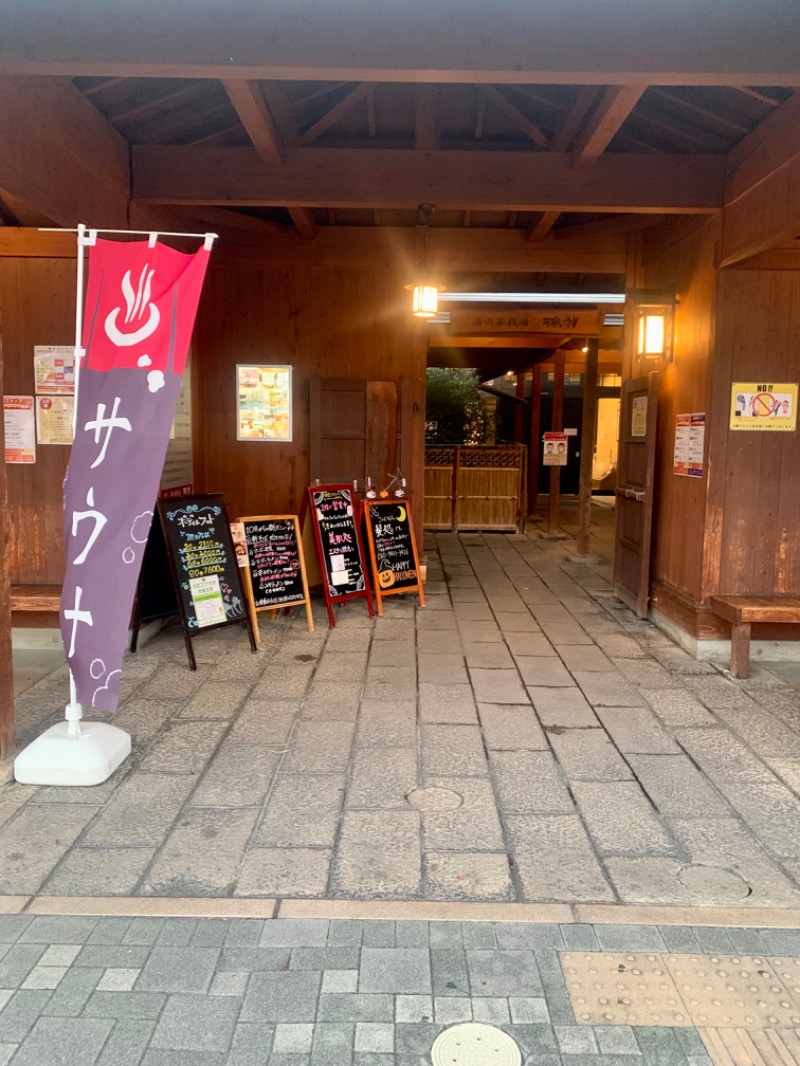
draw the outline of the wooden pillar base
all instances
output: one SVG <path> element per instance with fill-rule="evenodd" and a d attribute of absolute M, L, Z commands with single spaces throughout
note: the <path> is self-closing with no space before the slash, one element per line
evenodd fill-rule
<path fill-rule="evenodd" d="M 567 534 L 559 531 L 539 532 L 539 538 L 544 540 L 557 541 L 568 539 Z"/>
<path fill-rule="evenodd" d="M 737 679 L 746 679 L 749 675 L 751 628 L 750 622 L 731 626 L 731 675 Z"/>

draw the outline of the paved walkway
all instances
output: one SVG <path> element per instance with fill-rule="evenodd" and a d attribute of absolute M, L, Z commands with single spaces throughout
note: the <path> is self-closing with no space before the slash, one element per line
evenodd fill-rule
<path fill-rule="evenodd" d="M 0 915 L 0 1064 L 18 1066 L 328 1066 L 431 1066 L 430 1051 L 437 1036 L 449 1026 L 473 1021 L 502 1028 L 518 1044 L 525 1066 L 793 1066 L 800 1061 L 800 932 L 746 929 L 385 921 L 204 920 L 135 918 L 35 917 Z M 478 1058 L 455 1058 L 456 1066 L 478 1063 Z M 505 1062 L 488 1055 L 482 1063 Z"/>
<path fill-rule="evenodd" d="M 10 896 L 307 898 L 800 908 L 800 699 L 795 688 L 762 664 L 751 681 L 733 682 L 720 666 L 695 662 L 649 623 L 639 621 L 610 595 L 608 566 L 582 568 L 565 561 L 575 544 L 545 541 L 529 536 L 443 534 L 428 538 L 427 608 L 389 600 L 385 617 L 372 622 L 357 601 L 340 610 L 336 630 L 329 631 L 317 606 L 318 629 L 308 635 L 301 615 L 271 623 L 262 616 L 262 650 L 251 656 L 243 631 L 231 629 L 201 635 L 195 643 L 200 669 L 189 671 L 179 629 L 171 626 L 125 663 L 124 705 L 116 720 L 134 736 L 134 754 L 108 783 L 91 789 L 35 788 L 10 783 L 0 789 L 0 892 Z M 34 736 L 66 699 L 64 669 L 30 687 L 17 701 L 22 739 Z"/>

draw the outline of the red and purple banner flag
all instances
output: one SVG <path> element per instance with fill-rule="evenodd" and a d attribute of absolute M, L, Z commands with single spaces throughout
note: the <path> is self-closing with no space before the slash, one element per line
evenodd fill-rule
<path fill-rule="evenodd" d="M 190 256 L 158 243 L 98 241 L 90 249 L 83 338 L 85 353 L 79 374 L 75 436 L 64 486 L 66 566 L 61 605 L 61 633 L 80 702 L 98 708 L 115 712 L 131 609 L 158 492 L 160 478 L 209 253 L 205 246 Z"/>

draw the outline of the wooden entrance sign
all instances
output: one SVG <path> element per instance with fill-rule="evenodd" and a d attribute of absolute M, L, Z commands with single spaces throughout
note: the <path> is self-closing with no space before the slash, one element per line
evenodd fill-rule
<path fill-rule="evenodd" d="M 238 519 L 246 548 L 246 564 L 242 567 L 245 577 L 245 586 L 256 636 L 256 642 L 261 643 L 255 612 L 304 605 L 307 617 L 308 631 L 314 630 L 299 520 L 293 515 L 245 517 Z"/>
<path fill-rule="evenodd" d="M 143 563 L 133 623 L 131 650 L 135 652 L 141 623 L 177 612 L 181 620 L 188 657 L 192 671 L 197 669 L 192 642 L 199 632 L 242 622 L 247 626 L 252 652 L 257 650 L 253 626 L 248 615 L 223 497 L 219 494 L 189 496 L 159 501 L 157 505 L 158 522 L 154 518 Z"/>
<path fill-rule="evenodd" d="M 382 599 L 387 596 L 408 592 L 418 592 L 421 607 L 425 606 L 424 592 L 421 581 L 419 561 L 410 506 L 405 498 L 392 500 L 365 500 L 363 506 L 376 600 L 379 615 L 383 614 Z"/>
<path fill-rule="evenodd" d="M 336 627 L 332 603 L 359 598 L 366 599 L 370 617 L 374 616 L 368 573 L 359 530 L 360 507 L 351 484 L 309 486 L 303 510 L 303 519 L 310 508 L 316 550 L 322 576 L 322 584 L 330 627 Z"/>

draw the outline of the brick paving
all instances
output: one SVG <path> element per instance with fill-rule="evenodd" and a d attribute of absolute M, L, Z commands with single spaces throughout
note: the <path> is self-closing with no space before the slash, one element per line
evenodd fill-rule
<path fill-rule="evenodd" d="M 242 631 L 230 629 L 202 635 L 194 642 L 200 669 L 190 672 L 178 628 L 167 628 L 125 664 L 119 724 L 133 734 L 134 754 L 109 782 L 91 789 L 0 786 L 0 895 L 237 897 L 716 905 L 800 907 L 800 697 L 787 664 L 757 665 L 751 681 L 733 681 L 720 664 L 696 662 L 650 623 L 639 621 L 611 596 L 609 565 L 585 568 L 567 562 L 575 542 L 548 542 L 529 536 L 439 534 L 427 537 L 427 608 L 421 611 L 410 598 L 387 601 L 385 617 L 370 620 L 362 603 L 347 604 L 330 632 L 316 603 L 317 629 L 310 635 L 300 614 L 262 621 L 263 644 L 252 656 Z M 21 740 L 29 739 L 60 714 L 67 688 L 63 668 L 33 685 L 18 698 Z M 607 551 L 611 527 L 600 522 L 595 550 Z M 446 800 L 445 809 L 430 809 L 437 796 Z"/>

